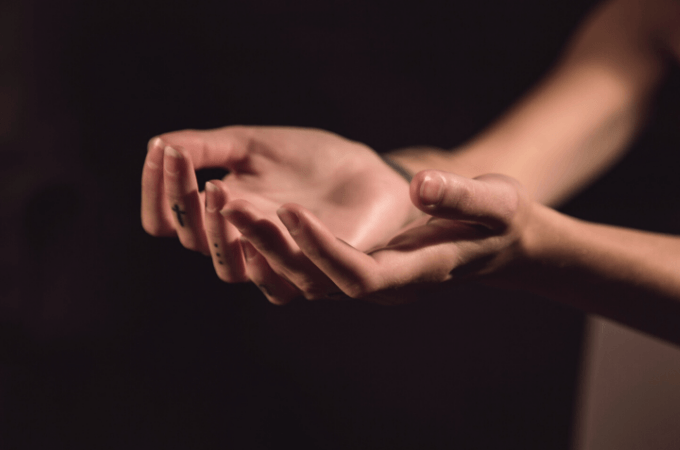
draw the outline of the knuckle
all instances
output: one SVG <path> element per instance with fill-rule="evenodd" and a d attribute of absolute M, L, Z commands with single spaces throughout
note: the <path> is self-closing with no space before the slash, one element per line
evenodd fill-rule
<path fill-rule="evenodd" d="M 449 195 L 450 200 L 451 204 L 449 205 L 455 209 L 464 210 L 468 207 L 473 199 L 474 195 L 474 189 L 470 183 L 462 182 L 456 182 L 454 188 L 455 195 Z"/>

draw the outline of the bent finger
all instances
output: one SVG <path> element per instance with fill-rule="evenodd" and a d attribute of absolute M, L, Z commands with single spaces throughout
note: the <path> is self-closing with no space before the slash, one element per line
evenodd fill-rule
<path fill-rule="evenodd" d="M 186 154 L 191 160 L 194 168 L 199 169 L 212 167 L 233 168 L 247 156 L 251 134 L 249 127 L 231 126 L 217 129 L 205 130 L 197 130 L 189 129 L 165 133 L 159 136 L 166 144 L 176 148 L 179 147 L 185 150 Z"/>
<path fill-rule="evenodd" d="M 143 229 L 153 236 L 175 236 L 176 234 L 171 211 L 165 198 L 163 169 L 164 163 L 164 142 L 159 138 L 155 138 L 150 141 L 148 145 L 148 149 L 142 174 L 141 217 Z"/>
<path fill-rule="evenodd" d="M 205 217 L 206 234 L 216 273 L 220 279 L 226 282 L 240 282 L 247 281 L 242 249 L 238 239 L 240 234 L 233 225 L 224 219 L 220 212 L 228 200 L 228 192 L 222 180 L 213 180 L 206 183 L 205 196 L 206 200 Z"/>
<path fill-rule="evenodd" d="M 263 293 L 270 302 L 277 305 L 284 305 L 288 303 L 296 297 L 300 296 L 300 292 L 285 280 L 275 273 L 267 261 L 255 248 L 252 244 L 242 237 L 239 241 L 246 261 L 246 270 L 248 277 Z"/>
<path fill-rule="evenodd" d="M 173 213 L 176 233 L 183 246 L 191 250 L 199 251 L 205 254 L 209 254 L 208 245 L 204 225 L 204 214 L 198 190 L 197 181 L 191 159 L 182 153 L 182 149 L 176 149 L 170 146 L 166 146 L 164 152 L 164 190 L 170 211 Z"/>
<path fill-rule="evenodd" d="M 274 271 L 298 288 L 306 298 L 311 300 L 325 298 L 329 292 L 337 291 L 336 287 L 332 281 L 301 252 L 296 247 L 294 241 L 287 237 L 279 226 L 264 217 L 254 206 L 243 200 L 237 200 L 228 204 L 222 213 L 268 261 Z"/>
<path fill-rule="evenodd" d="M 345 242 L 335 237 L 316 217 L 299 205 L 293 204 L 285 204 L 277 212 L 279 217 L 302 252 L 346 294 L 354 298 L 361 298 L 382 288 L 385 280 L 382 269 L 371 256 L 361 252 Z"/>

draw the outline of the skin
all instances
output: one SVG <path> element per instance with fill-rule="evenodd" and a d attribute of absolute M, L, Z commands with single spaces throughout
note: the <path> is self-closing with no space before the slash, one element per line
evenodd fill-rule
<path fill-rule="evenodd" d="M 150 140 L 142 178 L 141 218 L 144 229 L 153 236 L 175 236 L 188 249 L 211 255 L 218 276 L 226 282 L 258 281 L 262 273 L 281 273 L 275 283 L 270 281 L 272 292 L 283 292 L 282 297 L 269 296 L 274 303 L 284 303 L 300 293 L 293 285 L 313 285 L 314 290 L 327 292 L 332 284 L 301 253 L 275 213 L 282 203 L 292 201 L 304 205 L 330 226 L 333 233 L 356 248 L 364 250 L 383 243 L 418 214 L 408 200 L 408 183 L 366 146 L 321 130 L 275 127 L 233 127 L 206 131 L 186 130 L 164 134 Z M 240 238 L 244 233 L 255 244 L 260 245 L 257 231 L 243 233 L 238 225 L 245 221 L 261 223 L 265 233 L 276 233 L 283 240 L 276 253 L 281 257 L 272 259 L 267 267 L 256 258 L 246 264 Z M 206 167 L 220 167 L 231 171 L 223 180 L 212 180 L 205 191 L 199 191 L 194 170 Z M 182 211 L 183 225 L 179 222 L 175 207 Z M 392 220 L 382 220 L 388 213 Z M 361 216 L 361 221 L 347 220 Z M 220 212 L 230 219 L 226 222 Z"/>
<path fill-rule="evenodd" d="M 311 207 L 285 195 L 275 197 L 283 207 L 255 203 L 230 191 L 230 187 L 215 183 L 226 203 L 213 203 L 240 234 L 240 247 L 249 256 L 243 260 L 247 276 L 264 290 L 270 302 L 281 304 L 300 294 L 309 299 L 335 297 L 339 293 L 388 305 L 415 300 L 425 287 L 474 280 L 507 288 L 531 291 L 616 320 L 680 344 L 680 333 L 675 325 L 680 317 L 680 238 L 587 223 L 563 215 L 545 206 L 559 204 L 601 174 L 622 156 L 628 144 L 643 125 L 651 95 L 662 79 L 667 65 L 680 55 L 680 4 L 672 0 L 614 0 L 597 7 L 577 31 L 554 70 L 491 127 L 455 151 L 424 147 L 397 150 L 389 156 L 416 175 L 404 196 L 420 213 L 402 213 L 398 229 L 381 230 L 356 246 L 356 234 L 336 232 L 352 223 L 369 221 L 352 205 L 341 214 L 326 214 L 323 200 Z M 153 205 L 154 217 L 170 216 L 165 209 Z M 357 184 L 347 183 L 342 194 L 352 196 Z M 262 177 L 263 185 L 278 186 L 274 179 Z M 382 191 L 386 198 L 399 196 L 396 191 Z M 180 241 L 198 245 L 177 231 Z M 226 233 L 228 242 L 234 245 L 236 233 Z M 172 189 L 168 189 L 168 204 L 174 200 Z M 179 175 L 190 179 L 189 169 Z"/>

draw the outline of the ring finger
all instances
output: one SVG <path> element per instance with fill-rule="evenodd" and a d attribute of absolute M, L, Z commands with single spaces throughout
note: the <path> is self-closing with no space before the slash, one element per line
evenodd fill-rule
<path fill-rule="evenodd" d="M 247 281 L 242 249 L 238 239 L 240 234 L 234 226 L 222 217 L 219 212 L 224 206 L 228 199 L 228 193 L 224 184 L 221 180 L 213 180 L 206 183 L 205 193 L 206 199 L 205 221 L 206 227 L 206 232 L 215 270 L 219 278 L 226 282 L 240 282 Z"/>

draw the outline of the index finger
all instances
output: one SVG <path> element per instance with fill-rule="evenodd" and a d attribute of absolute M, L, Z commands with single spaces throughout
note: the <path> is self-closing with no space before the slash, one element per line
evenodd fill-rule
<path fill-rule="evenodd" d="M 249 144 L 253 130 L 249 127 L 231 126 L 209 130 L 197 130 L 189 129 L 166 133 L 158 136 L 166 145 L 183 148 L 191 159 L 194 168 L 199 169 L 213 167 L 217 167 L 233 169 L 247 156 Z"/>
<path fill-rule="evenodd" d="M 143 228 L 150 234 L 157 237 L 166 236 L 176 236 L 176 232 L 173 223 L 170 209 L 165 199 L 164 177 L 163 173 L 164 161 L 164 149 L 165 145 L 160 138 L 154 138 L 149 141 L 147 154 L 144 165 L 141 184 L 142 188 L 141 203 L 141 219 Z"/>
<path fill-rule="evenodd" d="M 169 146 L 182 149 L 194 169 L 210 167 L 234 168 L 246 157 L 248 144 L 252 130 L 247 127 L 227 127 L 212 130 L 184 130 L 166 133 L 153 138 L 148 142 L 148 149 L 142 176 L 141 218 L 144 229 L 153 236 L 177 236 L 176 230 L 172 212 L 165 199 L 168 186 L 163 172 L 164 162 L 164 147 Z"/>

